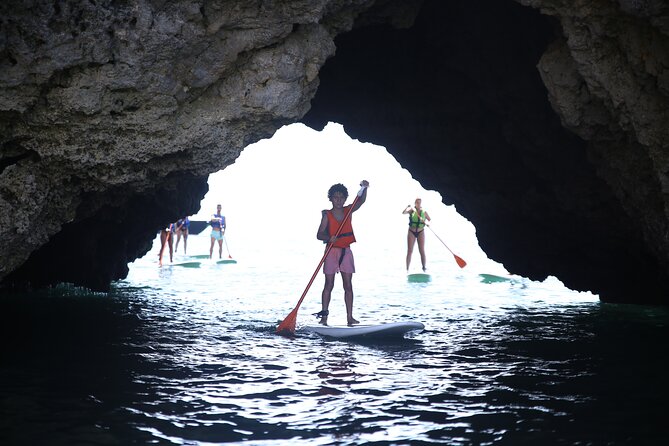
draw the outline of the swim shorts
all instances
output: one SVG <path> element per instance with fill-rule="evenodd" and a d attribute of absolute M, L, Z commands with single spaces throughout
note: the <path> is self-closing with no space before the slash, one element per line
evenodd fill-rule
<path fill-rule="evenodd" d="M 333 247 L 328 254 L 324 262 L 323 269 L 323 274 L 335 274 L 338 272 L 351 273 L 355 273 L 354 258 L 350 248 L 341 248 Z"/>
<path fill-rule="evenodd" d="M 215 239 L 216 240 L 221 240 L 223 239 L 223 235 L 221 231 L 217 231 L 213 230 L 211 232 L 211 238 Z"/>

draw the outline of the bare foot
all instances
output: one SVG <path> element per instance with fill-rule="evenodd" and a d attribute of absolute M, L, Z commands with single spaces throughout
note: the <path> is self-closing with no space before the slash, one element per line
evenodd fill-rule
<path fill-rule="evenodd" d="M 319 322 L 319 324 L 326 326 L 328 325 L 327 323 L 328 317 L 326 316 L 322 316 Z"/>
<path fill-rule="evenodd" d="M 351 325 L 359 324 L 359 321 L 351 317 L 349 318 L 348 319 L 348 326 L 353 326 Z"/>

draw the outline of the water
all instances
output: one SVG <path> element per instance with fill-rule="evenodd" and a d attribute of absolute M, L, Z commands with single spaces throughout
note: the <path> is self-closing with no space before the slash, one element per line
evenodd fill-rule
<path fill-rule="evenodd" d="M 358 272 L 354 277 L 356 316 L 363 322 L 419 320 L 427 330 L 403 340 L 364 342 L 326 340 L 300 329 L 315 320 L 323 278 L 319 274 L 299 312 L 297 333 L 293 339 L 275 335 L 275 327 L 295 306 L 319 260 L 323 246 L 278 249 L 262 246 L 241 252 L 241 245 L 229 246 L 237 264 L 216 265 L 204 260 L 199 268 L 172 266 L 157 268 L 157 248 L 133 264 L 128 279 L 116 283 L 110 294 L 96 294 L 66 286 L 22 296 L 3 296 L 0 380 L 0 444 L 8 445 L 253 444 L 263 445 L 436 444 L 462 445 L 483 444 L 576 444 L 580 445 L 657 444 L 664 439 L 668 390 L 664 363 L 667 353 L 669 310 L 644 306 L 601 304 L 589 294 L 570 292 L 555 281 L 539 283 L 520 278 L 498 283 L 482 284 L 478 273 L 497 273 L 472 264 L 460 271 L 448 252 L 430 244 L 430 283 L 408 283 L 402 267 L 402 248 L 378 252 L 360 244 L 354 247 Z M 339 279 L 331 302 L 331 323 L 344 322 L 344 306 Z M 208 252 L 207 235 L 188 238 L 192 254 Z"/>

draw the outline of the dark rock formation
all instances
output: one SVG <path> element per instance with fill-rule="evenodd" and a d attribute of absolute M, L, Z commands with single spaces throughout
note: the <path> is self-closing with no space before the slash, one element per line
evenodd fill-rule
<path fill-rule="evenodd" d="M 513 2 L 486 1 L 426 2 L 413 27 L 402 31 L 388 26 L 362 27 L 336 38 L 337 55 L 327 62 L 320 75 L 321 85 L 304 122 L 317 128 L 329 120 L 342 123 L 351 136 L 384 145 L 424 186 L 436 190 L 476 225 L 479 241 L 491 258 L 502 261 L 509 270 L 538 280 L 554 274 L 575 290 L 590 290 L 611 301 L 666 301 L 666 224 L 661 193 L 648 151 L 661 152 L 666 142 L 666 114 L 656 102 L 665 96 L 658 87 L 639 97 L 636 109 L 626 111 L 644 117 L 644 131 L 652 133 L 656 147 L 644 147 L 631 130 L 625 131 L 619 121 L 629 122 L 633 117 L 612 116 L 602 99 L 591 93 L 571 56 L 559 21 Z M 596 12 L 608 11 L 603 20 L 631 20 L 625 13 L 603 5 Z M 605 82 L 613 82 L 617 73 L 589 66 Z M 579 42 L 582 51 L 612 37 L 606 32 L 590 42 Z M 616 48 L 609 48 L 602 56 L 590 55 L 590 60 L 608 64 L 605 56 Z M 628 39 L 619 34 L 620 45 Z"/>
<path fill-rule="evenodd" d="M 207 175 L 232 163 L 243 147 L 268 135 L 285 123 L 300 121 L 319 128 L 329 121 L 341 122 L 351 136 L 383 145 L 426 187 L 436 190 L 476 225 L 480 244 L 492 259 L 502 262 L 510 271 L 537 279 L 554 274 L 575 290 L 591 290 L 607 301 L 668 303 L 669 276 L 669 231 L 665 193 L 669 136 L 669 8 L 661 1 L 598 0 L 579 2 L 552 0 L 346 1 L 49 1 L 24 2 L 13 0 L 0 5 L 0 145 L 0 279 L 4 285 L 43 285 L 63 280 L 100 289 L 126 274 L 126 263 L 145 253 L 158 228 L 181 215 L 193 213 L 206 190 Z M 52 267 L 65 249 L 72 257 Z M 115 230 L 132 224 L 133 232 Z"/>

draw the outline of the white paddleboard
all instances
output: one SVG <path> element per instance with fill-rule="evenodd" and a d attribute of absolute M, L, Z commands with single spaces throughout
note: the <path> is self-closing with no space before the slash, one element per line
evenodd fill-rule
<path fill-rule="evenodd" d="M 407 322 L 395 322 L 382 324 L 370 325 L 338 326 L 332 326 L 316 325 L 303 327 L 305 331 L 315 332 L 320 335 L 335 338 L 366 337 L 375 337 L 379 338 L 388 337 L 398 337 L 410 332 L 420 332 L 425 328 L 423 323 L 418 322 L 409 321 Z"/>

